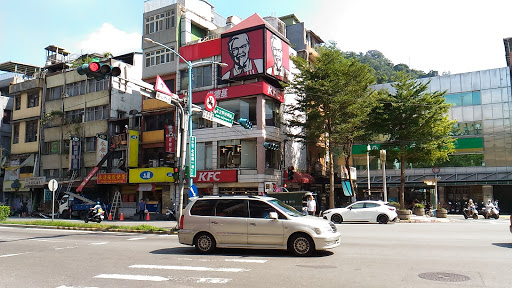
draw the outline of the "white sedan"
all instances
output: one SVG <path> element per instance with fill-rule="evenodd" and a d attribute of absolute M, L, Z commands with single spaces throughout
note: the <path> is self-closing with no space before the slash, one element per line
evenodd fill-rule
<path fill-rule="evenodd" d="M 322 213 L 322 217 L 333 222 L 334 223 L 339 224 L 343 222 L 366 222 L 386 224 L 390 221 L 395 221 L 397 218 L 396 208 L 383 201 L 374 201 L 368 200 L 366 201 L 357 201 L 344 208 L 335 208 L 327 210 Z"/>

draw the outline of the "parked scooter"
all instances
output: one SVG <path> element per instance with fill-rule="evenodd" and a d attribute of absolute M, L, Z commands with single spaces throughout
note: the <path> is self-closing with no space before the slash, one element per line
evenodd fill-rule
<path fill-rule="evenodd" d="M 90 221 L 100 223 L 104 220 L 104 210 L 101 208 L 96 208 L 98 209 L 91 208 L 91 209 L 87 214 L 84 219 L 85 223 L 87 223 Z"/>
<path fill-rule="evenodd" d="M 485 205 L 484 210 L 484 218 L 486 219 L 493 218 L 498 219 L 499 217 L 499 209 L 497 206 L 497 202 L 496 205 L 494 204 L 489 200 L 487 204 Z"/>
<path fill-rule="evenodd" d="M 169 221 L 176 221 L 175 208 L 175 204 L 173 203 L 172 207 L 167 208 L 166 213 L 166 219 Z"/>

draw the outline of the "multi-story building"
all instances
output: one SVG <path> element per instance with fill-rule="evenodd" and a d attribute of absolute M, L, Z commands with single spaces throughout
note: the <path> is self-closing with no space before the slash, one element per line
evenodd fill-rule
<path fill-rule="evenodd" d="M 446 91 L 446 102 L 452 104 L 449 114 L 450 119 L 457 121 L 452 134 L 456 139 L 456 151 L 447 163 L 440 163 L 435 167 L 407 167 L 406 172 L 406 187 L 405 200 L 407 204 L 415 199 L 422 200 L 432 203 L 433 187 L 425 184 L 424 180 L 433 180 L 437 173 L 439 201 L 445 207 L 458 203 L 458 208 L 471 198 L 477 203 L 498 199 L 503 212 L 512 212 L 512 196 L 510 192 L 512 181 L 512 140 L 510 136 L 512 131 L 510 106 L 512 106 L 509 68 L 494 69 L 420 79 L 418 81 L 428 83 L 430 91 Z M 358 198 L 369 197 L 363 191 L 367 189 L 366 162 L 366 145 L 354 146 L 354 166 L 358 168 Z M 400 180 L 400 170 L 398 164 L 386 168 L 386 176 L 389 200 L 397 200 Z M 379 159 L 372 157 L 370 167 L 371 171 L 370 182 L 373 197 L 382 198 L 381 192 L 375 191 L 382 188 L 383 176 Z M 374 89 L 392 89 L 390 84 L 375 85 Z M 372 149 L 379 149 L 379 144 L 372 144 Z"/>
<path fill-rule="evenodd" d="M 40 97 L 42 93 L 43 84 L 40 78 L 40 67 L 13 62 L 0 63 L 0 70 L 9 72 L 1 75 L 0 86 L 2 118 L 0 126 L 0 144 L 2 151 L 2 164 L 3 174 L 0 178 L 3 184 L 0 202 L 4 202 L 12 208 L 13 212 L 19 212 L 25 203 L 28 211 L 32 211 L 36 202 L 33 191 L 34 177 L 38 175 L 33 166 L 38 155 L 36 134 L 38 127 L 37 123 L 40 113 Z"/>
<path fill-rule="evenodd" d="M 275 16 L 263 19 L 256 14 L 242 21 L 236 16 L 222 18 L 214 11 L 214 7 L 205 1 L 145 1 L 144 36 L 174 49 L 193 65 L 192 102 L 204 108 L 206 94 L 214 95 L 218 106 L 233 112 L 235 122 L 242 117 L 251 121 L 254 129 L 247 130 L 238 125 L 227 127 L 205 119 L 199 114 L 193 116 L 192 132 L 196 139 L 196 162 L 197 176 L 193 180 L 201 195 L 225 193 L 260 193 L 271 191 L 275 185 L 282 187 L 284 167 L 293 166 L 296 171 L 296 189 L 312 179 L 307 173 L 301 173 L 307 170 L 305 150 L 297 143 L 285 142 L 284 128 L 280 126 L 282 114 L 282 104 L 294 95 L 285 95 L 280 81 L 287 82 L 292 78 L 290 55 L 296 54 L 286 36 L 286 23 Z M 159 44 L 143 43 L 145 62 L 143 78 L 146 82 L 155 83 L 157 74 L 165 81 L 170 90 L 185 97 L 188 89 L 188 66 Z M 158 132 L 150 131 L 142 132 L 142 146 L 145 154 L 149 147 L 161 149 L 151 157 L 142 156 L 145 165 L 162 164 L 158 157 L 164 153 L 164 125 L 177 121 L 176 114 L 172 106 L 150 99 L 143 102 L 143 113 L 151 112 L 160 109 L 169 123 L 161 123 Z M 278 145 L 278 150 L 265 149 L 264 142 Z M 227 67 L 219 67 L 214 62 L 226 63 Z M 150 136 L 148 132 L 157 133 L 157 137 Z M 303 28 L 302 33 L 309 33 Z"/>

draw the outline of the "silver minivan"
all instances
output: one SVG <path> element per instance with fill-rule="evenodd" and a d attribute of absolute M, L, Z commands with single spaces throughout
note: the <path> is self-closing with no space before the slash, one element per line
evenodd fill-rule
<path fill-rule="evenodd" d="M 313 216 L 305 216 L 292 207 L 277 199 L 271 197 L 261 196 L 235 195 L 219 195 L 193 198 L 186 207 L 180 219 L 178 236 L 180 244 L 194 245 L 199 253 L 211 253 L 217 248 L 234 248 L 275 249 L 288 250 L 298 256 L 309 256 L 316 250 L 324 250 L 334 248 L 340 245 L 340 234 L 332 222 Z"/>

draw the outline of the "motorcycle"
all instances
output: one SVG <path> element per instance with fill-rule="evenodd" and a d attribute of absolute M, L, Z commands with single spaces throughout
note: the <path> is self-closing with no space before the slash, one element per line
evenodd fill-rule
<path fill-rule="evenodd" d="M 499 217 L 499 211 L 498 207 L 492 204 L 488 205 L 486 205 L 484 209 L 484 218 L 486 219 L 493 218 L 498 219 Z"/>
<path fill-rule="evenodd" d="M 463 214 L 465 219 L 471 218 L 475 219 L 478 219 L 478 211 L 476 207 L 472 207 L 468 208 L 467 207 L 463 209 Z"/>
<path fill-rule="evenodd" d="M 171 207 L 167 208 L 166 213 L 166 219 L 169 221 L 175 221 L 177 220 L 176 217 L 174 210 L 175 205 L 172 206 L 174 207 Z"/>
<path fill-rule="evenodd" d="M 104 213 L 103 209 L 99 208 L 95 214 L 93 210 L 92 210 L 88 212 L 84 219 L 85 223 L 87 223 L 90 221 L 100 223 L 104 220 Z"/>

